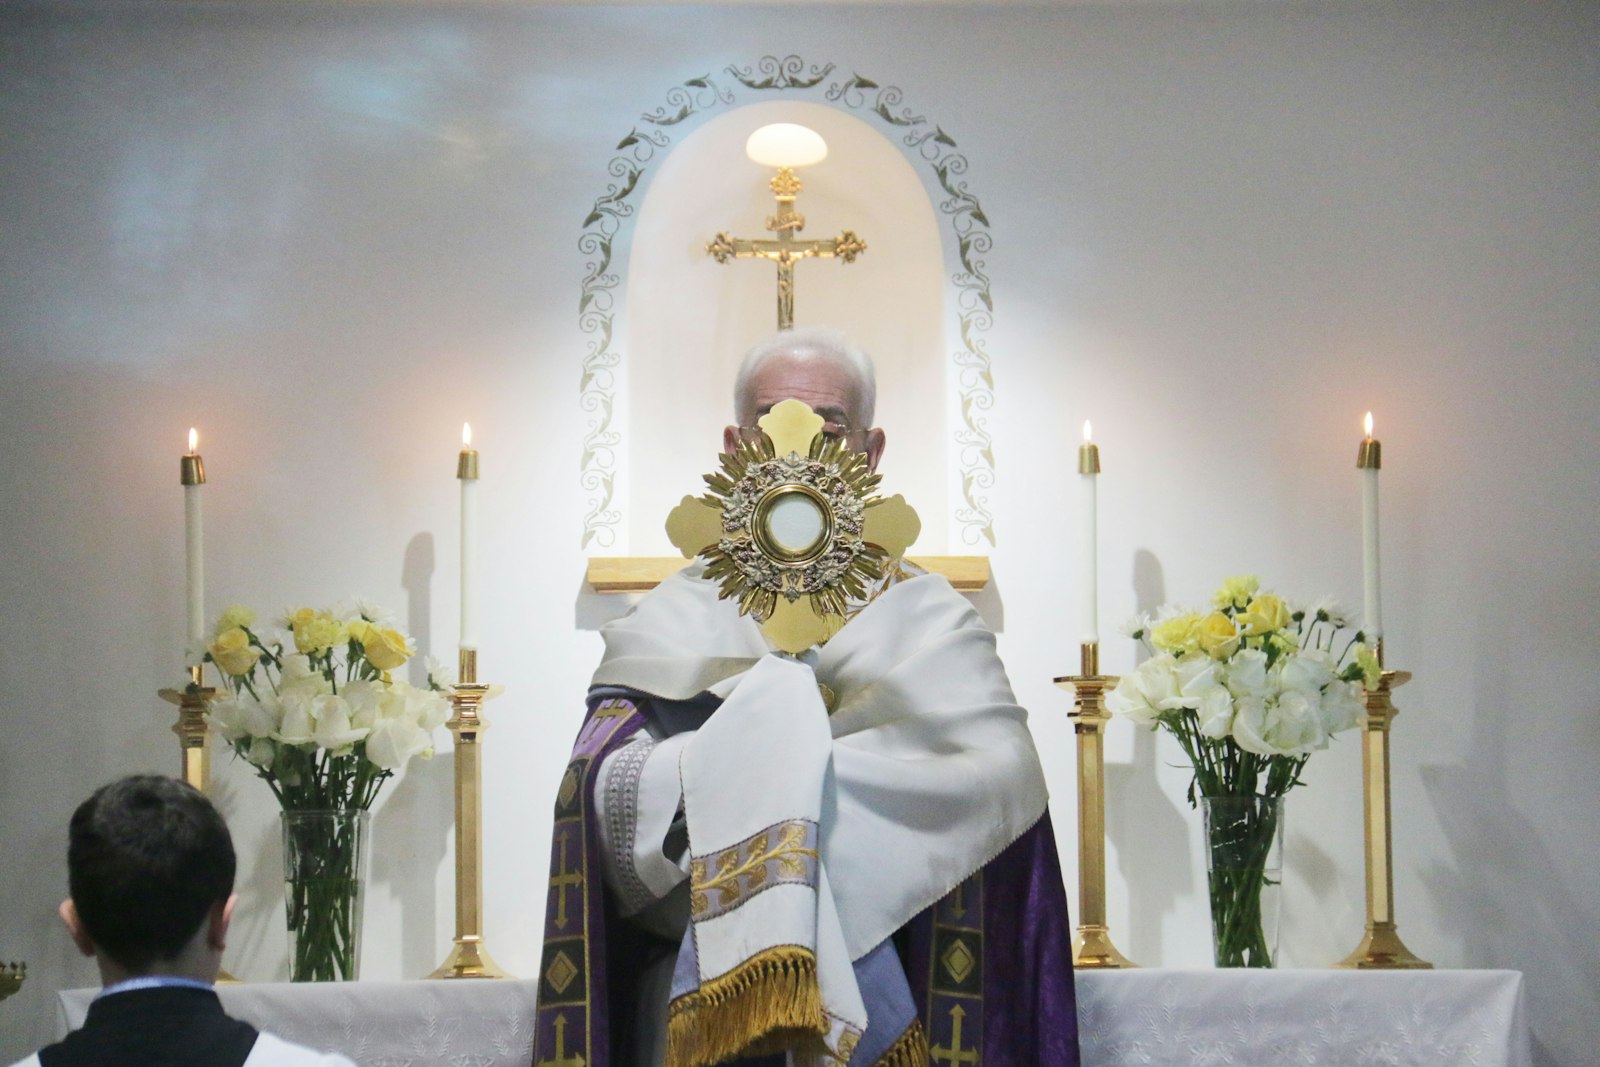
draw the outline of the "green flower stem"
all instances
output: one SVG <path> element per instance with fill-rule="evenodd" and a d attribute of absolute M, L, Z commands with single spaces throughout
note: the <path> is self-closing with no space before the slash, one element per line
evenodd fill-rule
<path fill-rule="evenodd" d="M 1274 883 L 1273 872 L 1267 865 L 1278 833 L 1279 808 L 1276 798 L 1249 798 L 1218 796 L 1205 798 L 1211 802 L 1208 813 L 1208 877 L 1216 962 L 1219 967 L 1273 967 L 1271 945 L 1264 929 L 1261 900 L 1263 890 Z"/>
<path fill-rule="evenodd" d="M 285 822 L 286 905 L 292 938 L 291 981 L 335 981 L 355 979 L 358 959 L 362 889 L 359 868 L 362 838 L 360 813 L 350 811 L 289 813 Z"/>

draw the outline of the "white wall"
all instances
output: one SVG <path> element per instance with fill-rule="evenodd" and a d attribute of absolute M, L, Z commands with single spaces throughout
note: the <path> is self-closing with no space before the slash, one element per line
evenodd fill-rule
<path fill-rule="evenodd" d="M 1064 697 L 1048 681 L 1073 667 L 1071 484 L 1077 424 L 1092 416 L 1103 448 L 1102 604 L 1107 622 L 1166 599 L 1200 599 L 1223 574 L 1250 569 L 1287 592 L 1359 600 L 1355 448 L 1361 412 L 1374 408 L 1385 447 L 1386 616 L 1391 664 L 1412 671 L 1394 736 L 1397 917 L 1410 947 L 1441 966 L 1525 969 L 1541 1063 L 1584 1064 L 1596 1040 L 1599 716 L 1589 613 L 1600 590 L 1592 512 L 1600 485 L 1596 146 L 1597 16 L 1588 5 L 1329 3 L 1055 8 L 392 9 L 379 6 L 8 6 L 0 18 L 0 821 L 0 959 L 27 959 L 28 986 L 0 1008 L 0 1057 L 20 1055 L 50 1031 L 54 989 L 94 980 L 53 925 L 69 810 L 96 783 L 131 770 L 176 768 L 170 709 L 154 693 L 180 679 L 182 555 L 176 457 L 191 423 L 205 435 L 210 602 L 277 606 L 361 594 L 393 606 L 428 649 L 448 655 L 455 636 L 454 455 L 460 421 L 471 418 L 483 449 L 486 572 L 483 675 L 503 684 L 486 752 L 488 945 L 502 965 L 525 976 L 536 968 L 550 803 L 599 643 L 592 627 L 622 606 L 582 591 L 577 237 L 619 139 L 684 79 L 792 52 L 905 90 L 905 102 L 957 138 L 993 230 L 997 586 L 984 600 L 1048 766 L 1069 884 L 1075 884 L 1072 745 Z M 1166 740 L 1113 730 L 1110 782 L 1112 928 L 1123 950 L 1149 965 L 1205 966 L 1208 951 L 1195 826 Z M 451 933 L 450 762 L 436 759 L 394 786 L 376 819 L 379 853 L 365 972 L 376 979 L 421 975 L 442 960 Z M 1292 812 L 1285 963 L 1319 968 L 1354 946 L 1363 911 L 1357 750 L 1345 742 L 1316 759 Z M 266 790 L 224 758 L 216 790 L 241 848 L 243 909 L 227 964 L 246 980 L 285 974 L 274 816 Z M 1132 649 L 1110 645 L 1108 670 L 1130 666 Z"/>

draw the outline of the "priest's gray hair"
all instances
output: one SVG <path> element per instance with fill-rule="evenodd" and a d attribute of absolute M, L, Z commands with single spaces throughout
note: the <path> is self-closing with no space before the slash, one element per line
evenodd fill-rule
<path fill-rule="evenodd" d="M 870 357 L 848 339 L 844 333 L 832 327 L 814 326 L 782 331 L 753 348 L 745 355 L 736 377 L 733 396 L 736 416 L 746 426 L 754 421 L 754 401 L 750 394 L 750 383 L 760 368 L 772 359 L 781 356 L 803 363 L 815 361 L 830 363 L 846 372 L 854 383 L 859 410 L 850 414 L 861 423 L 852 422 L 851 429 L 866 429 L 872 426 L 876 399 L 875 369 Z"/>

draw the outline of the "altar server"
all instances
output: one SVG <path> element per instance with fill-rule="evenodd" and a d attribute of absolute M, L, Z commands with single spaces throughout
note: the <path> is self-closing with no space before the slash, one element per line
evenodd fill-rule
<path fill-rule="evenodd" d="M 234 904 L 235 853 L 226 824 L 207 798 L 184 782 L 158 775 L 128 776 L 99 789 L 78 807 L 70 822 L 68 860 L 70 894 L 58 912 L 81 953 L 96 958 L 104 987 L 91 1004 L 83 1027 L 13 1067 L 145 1067 L 355 1067 L 347 1058 L 293 1044 L 226 1015 L 214 990 Z"/>

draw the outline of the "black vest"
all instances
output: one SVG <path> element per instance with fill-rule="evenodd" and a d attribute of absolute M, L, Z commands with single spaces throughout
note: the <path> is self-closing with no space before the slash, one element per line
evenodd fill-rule
<path fill-rule="evenodd" d="M 187 987 L 162 987 L 122 992 L 92 1002 L 83 1026 L 60 1042 L 37 1053 L 43 1067 L 241 1067 L 256 1042 L 258 1031 L 249 1024 L 226 1016 L 214 991 Z"/>

